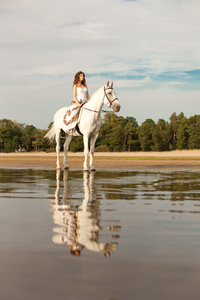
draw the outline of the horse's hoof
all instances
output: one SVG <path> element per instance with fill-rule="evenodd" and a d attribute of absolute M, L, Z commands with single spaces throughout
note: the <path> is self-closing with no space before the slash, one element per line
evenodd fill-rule
<path fill-rule="evenodd" d="M 64 170 L 69 170 L 69 167 L 64 167 Z"/>
<path fill-rule="evenodd" d="M 90 172 L 96 172 L 96 170 L 97 169 L 94 168 L 90 169 Z"/>
<path fill-rule="evenodd" d="M 59 170 L 57 171 L 61 170 L 61 167 L 57 167 L 56 170 Z"/>
<path fill-rule="evenodd" d="M 89 172 L 89 170 L 87 169 L 83 169 L 83 172 Z"/>

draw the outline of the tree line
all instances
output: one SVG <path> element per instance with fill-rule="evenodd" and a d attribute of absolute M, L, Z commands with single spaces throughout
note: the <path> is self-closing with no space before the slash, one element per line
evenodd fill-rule
<path fill-rule="evenodd" d="M 95 151 L 103 152 L 108 151 L 163 151 L 189 149 L 200 149 L 200 115 L 195 115 L 188 118 L 185 117 L 183 111 L 179 114 L 173 113 L 167 122 L 166 120 L 160 119 L 156 122 L 151 119 L 146 119 L 140 126 L 134 117 L 123 117 L 110 113 L 106 113 L 104 117 L 102 126 L 96 144 Z M 45 135 L 48 130 L 38 129 L 32 125 L 21 124 L 7 119 L 2 119 L 0 122 L 0 152 L 13 152 L 17 151 L 21 152 L 26 151 L 55 151 L 55 143 L 51 143 L 44 138 Z M 83 144 L 82 137 L 75 137 L 70 144 L 70 151 L 76 152 L 79 151 L 83 151 Z M 64 139 L 61 139 L 61 147 L 63 147 Z"/>

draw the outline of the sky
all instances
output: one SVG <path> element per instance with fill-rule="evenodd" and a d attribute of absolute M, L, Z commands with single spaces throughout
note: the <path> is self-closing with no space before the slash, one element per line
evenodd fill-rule
<path fill-rule="evenodd" d="M 117 115 L 135 117 L 139 124 L 150 118 L 157 122 L 159 118 L 168 121 L 173 112 L 179 113 L 183 111 L 186 117 L 200 113 L 200 0 L 87 0 L 83 1 L 77 0 L 0 0 L 0 119 L 6 118 L 42 129 L 47 129 L 56 111 L 63 106 L 68 106 L 72 99 L 72 85 L 75 73 L 81 70 L 85 73 L 90 96 L 109 80 L 113 81 L 115 91 L 121 105 L 121 110 Z"/>

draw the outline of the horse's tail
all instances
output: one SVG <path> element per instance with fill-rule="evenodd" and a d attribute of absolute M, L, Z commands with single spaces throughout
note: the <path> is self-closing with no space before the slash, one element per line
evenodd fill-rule
<path fill-rule="evenodd" d="M 46 134 L 44 138 L 46 138 L 50 140 L 52 143 L 55 137 L 56 133 L 56 132 L 55 128 L 54 123 L 53 123 L 50 128 L 48 132 Z"/>

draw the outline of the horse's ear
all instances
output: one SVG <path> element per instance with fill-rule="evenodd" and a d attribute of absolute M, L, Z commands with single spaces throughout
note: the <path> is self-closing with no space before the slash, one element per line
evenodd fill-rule
<path fill-rule="evenodd" d="M 109 82 L 108 80 L 106 86 L 109 87 Z"/>
<path fill-rule="evenodd" d="M 110 85 L 111 87 L 112 89 L 113 87 L 113 80 Z"/>

